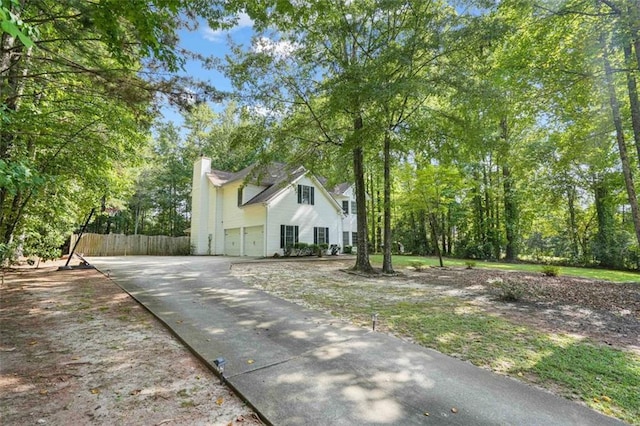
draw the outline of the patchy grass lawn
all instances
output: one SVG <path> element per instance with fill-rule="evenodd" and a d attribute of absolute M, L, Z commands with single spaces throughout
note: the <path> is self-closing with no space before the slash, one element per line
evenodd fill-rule
<path fill-rule="evenodd" d="M 592 268 L 568 267 L 560 266 L 559 269 L 561 275 L 578 277 L 615 282 L 631 282 L 640 283 L 640 272 L 622 271 Z M 479 261 L 475 261 L 474 268 L 493 269 L 505 271 L 520 271 L 534 273 L 541 273 L 543 265 L 528 264 L 522 263 L 510 263 Z M 408 266 L 410 266 L 415 262 L 420 262 L 427 266 L 439 266 L 438 258 L 434 257 L 410 256 L 400 256 L 394 255 L 392 259 L 394 267 L 403 269 Z M 469 260 L 450 258 L 443 258 L 444 267 L 465 267 Z M 370 255 L 371 264 L 378 266 L 382 266 L 382 255 Z"/>
<path fill-rule="evenodd" d="M 580 323 L 573 329 L 563 329 L 564 319 L 560 315 L 566 310 L 584 312 L 586 322 L 596 318 L 613 318 L 624 316 L 633 335 L 625 341 L 638 342 L 637 331 L 639 317 L 637 303 L 620 307 L 620 313 L 608 317 L 589 306 L 563 304 L 561 299 L 556 306 L 545 301 L 546 305 L 499 302 L 491 293 L 491 288 L 486 282 L 491 271 L 459 269 L 455 282 L 442 270 L 429 268 L 425 273 L 416 273 L 404 268 L 405 276 L 363 278 L 340 270 L 349 267 L 351 263 L 319 262 L 310 267 L 308 263 L 289 262 L 234 265 L 233 272 L 244 281 L 288 300 L 330 313 L 364 327 L 371 327 L 372 314 L 377 313 L 381 330 L 498 372 L 546 388 L 557 394 L 580 401 L 601 412 L 634 424 L 640 424 L 640 346 L 612 345 L 605 340 L 593 337 L 599 334 L 582 334 Z M 545 312 L 533 323 L 527 319 L 544 308 Z M 622 284 L 598 283 L 610 287 L 612 292 Z M 394 267 L 401 269 L 397 260 Z M 588 285 L 582 280 L 580 286 Z"/>

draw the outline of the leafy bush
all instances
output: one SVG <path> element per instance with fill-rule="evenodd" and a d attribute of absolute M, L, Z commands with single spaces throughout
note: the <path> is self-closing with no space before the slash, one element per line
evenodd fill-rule
<path fill-rule="evenodd" d="M 415 269 L 414 270 L 418 271 L 418 272 L 423 270 L 424 269 L 426 265 L 423 262 L 419 261 L 411 261 L 408 265 Z"/>
<path fill-rule="evenodd" d="M 474 261 L 465 261 L 466 268 L 468 269 L 472 269 L 476 266 L 476 262 Z"/>
<path fill-rule="evenodd" d="M 636 270 L 640 270 L 640 246 L 630 246 L 625 249 L 624 253 L 625 263 L 625 267 L 631 270 L 635 269 Z"/>
<path fill-rule="evenodd" d="M 10 265 L 14 259 L 15 255 L 16 245 L 15 243 L 8 244 L 4 243 L 0 243 L 0 267 L 5 267 Z"/>
<path fill-rule="evenodd" d="M 328 250 L 330 244 L 324 243 L 321 244 L 317 245 L 317 250 L 316 252 L 318 257 L 322 257 L 324 253 Z"/>
<path fill-rule="evenodd" d="M 550 265 L 546 265 L 544 266 L 543 266 L 541 272 L 542 270 L 543 275 L 550 277 L 555 277 L 559 275 L 560 273 L 560 269 L 558 266 Z"/>
<path fill-rule="evenodd" d="M 525 292 L 525 285 L 513 279 L 507 278 L 500 278 L 489 282 L 493 285 L 493 287 L 499 300 L 510 302 L 515 302 L 521 300 Z"/>
<path fill-rule="evenodd" d="M 348 245 L 345 245 L 343 249 L 343 253 L 346 254 L 351 254 L 352 252 L 352 246 Z"/>
<path fill-rule="evenodd" d="M 304 242 L 298 242 L 293 245 L 294 253 L 297 256 L 306 256 L 310 254 L 308 248 L 309 248 L 309 244 Z"/>
<path fill-rule="evenodd" d="M 28 257 L 36 257 L 44 261 L 53 260 L 59 258 L 61 255 L 60 247 L 64 241 L 64 236 L 59 229 L 56 228 L 47 224 L 42 224 L 35 229 L 28 232 L 24 240 L 24 255 Z"/>

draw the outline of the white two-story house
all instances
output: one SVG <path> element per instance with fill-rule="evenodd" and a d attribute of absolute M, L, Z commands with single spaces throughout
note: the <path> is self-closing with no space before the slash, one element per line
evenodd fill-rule
<path fill-rule="evenodd" d="M 195 255 L 219 255 L 264 257 L 284 254 L 284 248 L 297 243 L 350 245 L 356 237 L 356 207 L 351 186 L 343 184 L 336 187 L 336 194 L 332 195 L 319 180 L 303 167 L 292 168 L 281 164 L 273 164 L 265 168 L 251 166 L 235 173 L 212 170 L 210 158 L 202 157 L 194 163 L 192 194 L 191 245 Z"/>

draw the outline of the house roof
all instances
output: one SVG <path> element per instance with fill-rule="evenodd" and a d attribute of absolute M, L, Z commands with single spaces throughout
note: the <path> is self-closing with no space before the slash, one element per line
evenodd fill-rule
<path fill-rule="evenodd" d="M 208 177 L 211 183 L 215 186 L 221 186 L 228 182 L 230 177 L 234 174 L 233 173 L 216 170 L 211 170 L 211 171 L 208 175 Z"/>
<path fill-rule="evenodd" d="M 291 167 L 281 163 L 274 162 L 264 166 L 256 164 L 247 167 L 235 173 L 216 170 L 212 170 L 208 175 L 210 182 L 216 186 L 221 186 L 241 180 L 260 186 L 267 187 L 254 197 L 243 204 L 248 205 L 268 202 L 285 189 L 286 185 L 296 180 L 308 172 L 303 166 L 295 167 Z"/>
<path fill-rule="evenodd" d="M 324 177 L 317 177 L 318 181 L 323 185 L 332 196 L 343 196 L 347 190 L 353 186 L 353 184 L 348 182 L 341 183 L 336 185 L 332 188 L 328 187 L 329 180 Z"/>
<path fill-rule="evenodd" d="M 220 186 L 239 180 L 243 180 L 249 178 L 248 181 L 252 183 L 266 186 L 274 184 L 283 176 L 298 168 L 292 168 L 282 163 L 273 162 L 266 166 L 262 166 L 255 164 L 249 166 L 237 172 L 230 172 L 218 170 L 211 170 L 209 177 L 213 184 Z"/>
<path fill-rule="evenodd" d="M 284 190 L 287 184 L 297 180 L 300 177 L 307 173 L 307 170 L 302 166 L 290 172 L 282 169 L 280 173 L 276 175 L 271 175 L 272 183 L 263 191 L 245 203 L 245 205 L 267 202 L 274 198 L 276 196 L 283 190 Z M 267 185 L 266 179 L 259 182 L 262 185 Z"/>
<path fill-rule="evenodd" d="M 347 182 L 336 185 L 331 191 L 331 193 L 338 195 L 344 195 L 344 193 L 353 185 L 350 183 Z"/>

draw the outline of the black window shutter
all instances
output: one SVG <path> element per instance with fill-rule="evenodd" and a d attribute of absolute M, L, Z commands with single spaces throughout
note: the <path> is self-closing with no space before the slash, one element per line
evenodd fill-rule
<path fill-rule="evenodd" d="M 314 227 L 314 244 L 318 244 L 318 228 L 316 227 Z"/>
<path fill-rule="evenodd" d="M 280 244 L 280 248 L 284 248 L 285 242 L 285 225 L 281 225 L 281 229 Z"/>
<path fill-rule="evenodd" d="M 297 200 L 298 204 L 301 204 L 302 202 L 302 187 L 303 186 L 299 185 L 297 187 Z"/>
<path fill-rule="evenodd" d="M 298 226 L 294 226 L 294 243 L 298 243 L 299 242 L 298 238 L 299 232 L 299 228 Z"/>
<path fill-rule="evenodd" d="M 310 187 L 310 197 L 311 201 L 310 204 L 313 205 L 314 205 L 314 187 Z"/>
<path fill-rule="evenodd" d="M 329 228 L 327 228 L 329 227 L 325 228 L 325 241 L 328 245 L 330 243 L 329 236 Z"/>

